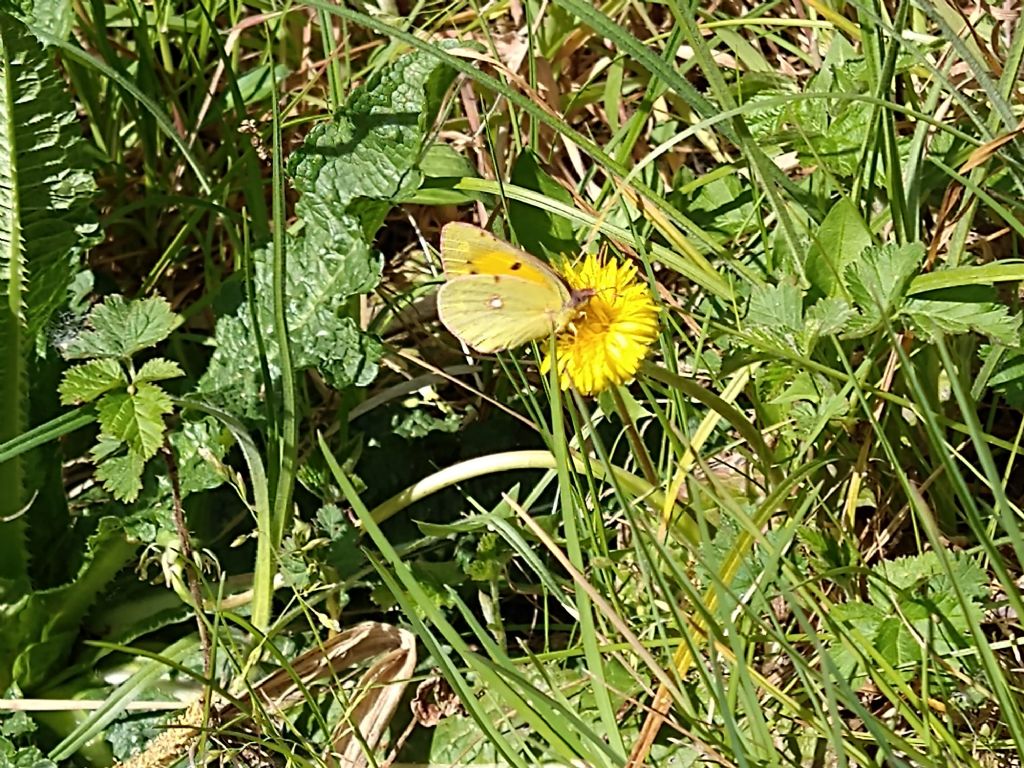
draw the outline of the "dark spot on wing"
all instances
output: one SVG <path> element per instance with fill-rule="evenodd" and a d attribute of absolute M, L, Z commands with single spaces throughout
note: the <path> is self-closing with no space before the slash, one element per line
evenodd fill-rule
<path fill-rule="evenodd" d="M 522 262 L 517 261 L 510 266 L 511 271 L 516 271 L 522 268 L 523 264 Z"/>
<path fill-rule="evenodd" d="M 493 275 L 493 279 L 495 284 L 501 282 L 501 276 L 499 275 Z"/>
<path fill-rule="evenodd" d="M 474 269 L 469 269 L 468 272 L 469 275 L 474 275 L 478 274 L 478 271 Z"/>

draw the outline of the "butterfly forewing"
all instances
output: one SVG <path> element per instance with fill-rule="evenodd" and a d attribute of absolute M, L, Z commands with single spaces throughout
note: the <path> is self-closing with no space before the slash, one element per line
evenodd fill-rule
<path fill-rule="evenodd" d="M 505 275 L 518 278 L 535 284 L 547 286 L 555 282 L 560 285 L 567 300 L 569 293 L 562 279 L 553 269 L 537 258 L 495 237 L 487 231 L 475 226 L 460 222 L 452 222 L 443 227 L 441 235 L 441 254 L 446 276 L 450 279 L 470 275 Z"/>
<path fill-rule="evenodd" d="M 566 303 L 561 293 L 552 286 L 543 287 L 523 278 L 492 275 L 469 275 L 449 280 L 438 292 L 438 310 L 441 321 L 458 338 L 477 351 L 487 353 L 513 348 L 529 341 L 546 337 L 562 325 Z"/>

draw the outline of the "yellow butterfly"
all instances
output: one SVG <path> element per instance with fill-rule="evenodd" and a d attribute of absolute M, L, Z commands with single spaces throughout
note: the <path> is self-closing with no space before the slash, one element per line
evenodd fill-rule
<path fill-rule="evenodd" d="M 485 230 L 465 223 L 455 222 L 446 225 L 441 231 L 441 255 L 447 280 L 436 295 L 439 318 L 452 334 L 478 352 L 491 353 L 512 348 L 527 342 L 547 337 L 566 328 L 594 293 L 591 289 L 572 290 L 557 272 L 537 258 L 498 239 Z"/>

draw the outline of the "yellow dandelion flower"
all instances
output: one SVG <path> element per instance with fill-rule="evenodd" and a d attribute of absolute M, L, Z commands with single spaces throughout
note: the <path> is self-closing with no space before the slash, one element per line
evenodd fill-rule
<path fill-rule="evenodd" d="M 607 261 L 589 254 L 581 265 L 568 269 L 564 277 L 573 290 L 592 290 L 593 294 L 567 329 L 556 340 L 556 355 L 559 383 L 563 390 L 573 387 L 582 394 L 593 395 L 611 386 L 621 384 L 632 379 L 658 333 L 658 311 L 645 285 L 637 279 L 637 268 L 631 264 L 621 264 L 613 259 Z M 549 354 L 542 362 L 541 370 L 546 373 L 552 364 Z"/>

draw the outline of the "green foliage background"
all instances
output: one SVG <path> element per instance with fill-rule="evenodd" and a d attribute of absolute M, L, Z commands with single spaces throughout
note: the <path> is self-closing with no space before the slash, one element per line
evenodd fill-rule
<path fill-rule="evenodd" d="M 107 765 L 140 752 L 164 766 L 186 758 L 328 764 L 366 703 L 398 689 L 379 743 L 363 743 L 364 760 L 447 764 L 1012 766 L 1024 745 L 1019 666 L 1022 555 L 1018 461 L 1022 399 L 1020 94 L 1024 25 L 983 4 L 969 12 L 926 2 L 706 4 L 681 2 L 416 4 L 73 3 L 0 3 L 0 765 Z M 541 344 L 489 358 L 471 355 L 436 322 L 437 234 L 451 220 L 474 220 L 553 264 L 595 250 L 636 263 L 661 311 L 661 334 L 635 381 L 590 400 L 558 389 L 536 369 Z M 413 677 L 363 689 L 339 662 L 315 683 L 302 674 L 363 621 L 416 639 Z M 219 715 L 186 746 L 159 757 L 157 732 L 182 733 L 165 710 L 198 698 Z M 248 694 L 274 676 L 304 681 L 285 713 Z M 435 722 L 422 716 L 425 691 L 440 691 Z"/>

